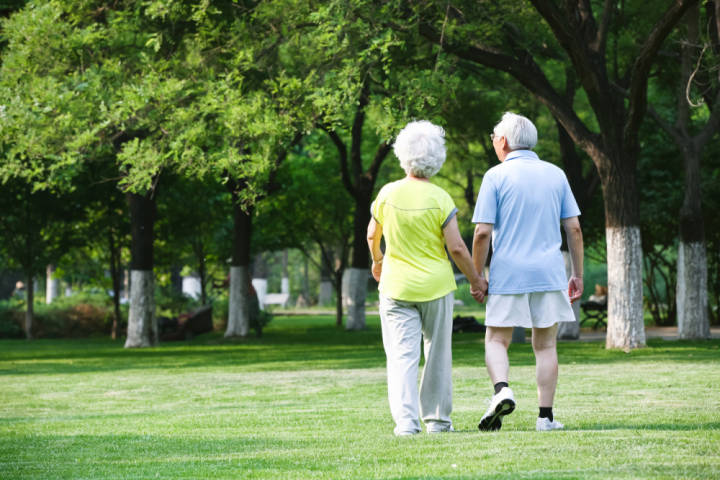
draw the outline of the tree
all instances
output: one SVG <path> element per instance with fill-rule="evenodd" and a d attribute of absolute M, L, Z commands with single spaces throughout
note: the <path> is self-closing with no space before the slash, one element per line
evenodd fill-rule
<path fill-rule="evenodd" d="M 65 252 L 79 241 L 74 223 L 80 221 L 84 209 L 69 195 L 61 196 L 48 191 L 33 191 L 32 186 L 20 180 L 6 181 L 0 190 L 0 233 L 0 249 L 12 267 L 16 267 L 22 270 L 25 276 L 26 310 L 24 329 L 27 339 L 33 338 L 34 302 L 34 278 L 38 275 L 44 273 L 47 265 L 60 259 Z"/>
<path fill-rule="evenodd" d="M 716 71 L 720 44 L 718 33 L 720 29 L 720 2 L 706 2 L 706 15 L 701 18 L 699 5 L 693 5 L 684 17 L 685 38 L 681 40 L 680 52 L 673 58 L 680 66 L 679 81 L 676 87 L 676 107 L 674 113 L 675 122 L 671 122 L 651 107 L 648 111 L 681 151 L 684 167 L 684 198 L 679 214 L 679 241 L 677 261 L 677 318 L 680 337 L 689 339 L 708 338 L 710 334 L 708 313 L 707 282 L 707 255 L 701 197 L 700 166 L 704 148 L 717 133 L 720 122 L 720 71 Z M 695 110 L 704 106 L 709 109 L 709 113 L 698 122 L 699 115 L 691 111 L 694 106 Z M 689 94 L 699 90 L 701 102 L 695 106 Z M 710 38 L 706 38 L 702 46 L 700 41 L 701 33 L 704 29 L 710 33 Z M 711 67 L 699 68 L 705 63 L 709 63 Z M 703 58 L 707 49 L 709 54 Z"/>
<path fill-rule="evenodd" d="M 423 2 L 416 11 L 420 33 L 435 44 L 469 62 L 506 72 L 522 85 L 547 107 L 577 145 L 587 153 L 596 165 L 604 194 L 609 288 L 607 347 L 629 349 L 643 346 L 645 342 L 642 303 L 642 252 L 640 238 L 636 168 L 640 147 L 638 132 L 646 110 L 648 80 L 655 57 L 663 42 L 684 14 L 698 0 L 676 0 L 650 8 L 647 3 L 634 5 L 605 1 L 600 10 L 587 0 L 567 1 L 561 6 L 549 0 L 531 0 L 532 9 L 514 4 L 489 7 L 485 3 L 461 2 L 439 6 L 433 2 Z M 586 119 L 549 79 L 546 70 L 558 62 L 571 62 L 593 115 Z M 535 33 L 541 24 L 550 29 L 556 43 L 548 46 L 538 42 Z M 661 11 L 651 25 L 647 25 L 648 11 Z M 638 35 L 640 27 L 646 33 Z"/>
<path fill-rule="evenodd" d="M 352 216 L 352 197 L 344 190 L 335 170 L 334 147 L 317 134 L 307 137 L 302 149 L 292 153 L 288 160 L 278 172 L 276 193 L 258 205 L 262 235 L 265 240 L 260 242 L 274 249 L 289 247 L 298 248 L 318 269 L 330 272 L 330 278 L 336 294 L 336 324 L 341 327 L 343 316 L 342 293 L 342 278 L 348 264 L 353 221 Z M 312 244 L 321 252 L 318 262 Z M 270 243 L 269 238 L 275 239 L 274 245 Z"/>

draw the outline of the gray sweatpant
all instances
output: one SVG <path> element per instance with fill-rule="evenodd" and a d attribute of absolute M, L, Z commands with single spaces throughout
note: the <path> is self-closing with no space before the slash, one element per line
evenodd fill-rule
<path fill-rule="evenodd" d="M 452 410 L 452 381 L 451 377 L 452 361 L 451 345 L 453 300 L 454 296 L 452 292 L 445 296 L 428 302 L 409 302 L 396 300 L 380 295 L 380 312 L 383 342 L 387 358 L 388 394 L 391 413 L 396 425 L 394 433 L 418 433 L 421 429 L 418 419 L 420 415 L 429 432 L 445 431 L 451 428 L 450 414 Z M 424 338 L 425 363 L 420 384 L 418 415 L 418 388 L 417 381 L 421 339 Z"/>

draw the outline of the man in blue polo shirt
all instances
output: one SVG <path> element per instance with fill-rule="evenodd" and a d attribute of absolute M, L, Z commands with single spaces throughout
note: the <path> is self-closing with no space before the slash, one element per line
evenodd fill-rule
<path fill-rule="evenodd" d="M 556 344 L 557 323 L 575 320 L 570 304 L 581 297 L 583 289 L 583 239 L 578 217 L 580 213 L 564 172 L 558 167 L 539 159 L 532 149 L 537 142 L 537 130 L 528 118 L 507 112 L 491 135 L 496 154 L 501 163 L 487 171 L 483 179 L 473 217 L 476 226 L 473 243 L 473 260 L 478 271 L 482 272 L 488 256 L 489 244 L 492 238 L 493 252 L 490 266 L 488 298 L 486 310 L 486 365 L 495 390 L 490 406 L 478 425 L 480 430 L 499 430 L 504 416 L 515 410 L 515 399 L 508 383 L 509 362 L 507 352 L 512 336 L 513 327 L 532 328 L 532 344 L 535 355 L 538 395 L 540 410 L 536 425 L 538 431 L 562 429 L 564 425 L 554 420 L 552 410 L 558 371 Z M 567 280 L 561 250 L 561 223 L 566 231 L 572 266 L 572 277 Z"/>

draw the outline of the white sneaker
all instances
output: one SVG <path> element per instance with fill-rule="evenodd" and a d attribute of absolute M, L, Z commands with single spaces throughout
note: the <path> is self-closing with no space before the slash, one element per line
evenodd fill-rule
<path fill-rule="evenodd" d="M 508 387 L 503 387 L 498 393 L 493 396 L 488 409 L 478 425 L 479 430 L 484 431 L 492 431 L 499 430 L 502 425 L 502 417 L 513 412 L 516 406 L 512 390 Z"/>
<path fill-rule="evenodd" d="M 455 432 L 455 430 L 452 425 L 448 425 L 450 426 L 445 426 L 444 428 L 438 429 L 427 429 L 427 433 L 429 434 L 433 434 L 451 432 Z"/>
<path fill-rule="evenodd" d="M 554 420 L 550 422 L 549 418 L 544 417 L 542 418 L 538 417 L 536 423 L 536 431 L 545 431 L 560 430 L 564 429 L 564 425 L 561 423 Z"/>

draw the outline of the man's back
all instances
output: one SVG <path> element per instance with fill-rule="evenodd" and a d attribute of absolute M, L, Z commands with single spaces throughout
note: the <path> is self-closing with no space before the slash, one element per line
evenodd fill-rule
<path fill-rule="evenodd" d="M 527 150 L 518 150 L 510 153 L 503 163 L 489 170 L 484 177 L 473 218 L 474 223 L 493 223 L 493 255 L 490 268 L 489 289 L 490 294 L 508 294 L 560 290 L 564 289 L 567 283 L 561 252 L 560 219 L 579 215 L 579 211 L 563 171 L 554 165 L 540 160 L 534 152 Z"/>

